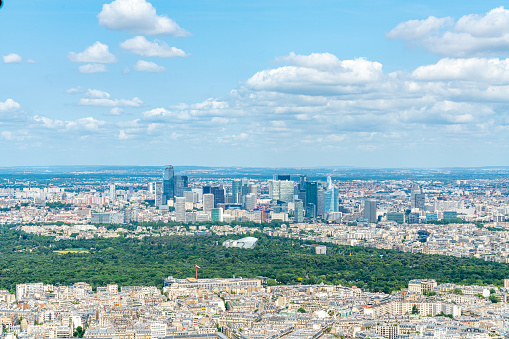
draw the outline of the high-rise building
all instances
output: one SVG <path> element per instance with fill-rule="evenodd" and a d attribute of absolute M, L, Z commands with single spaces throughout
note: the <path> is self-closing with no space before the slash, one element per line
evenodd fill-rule
<path fill-rule="evenodd" d="M 317 212 L 316 210 L 317 216 L 323 217 L 324 215 L 324 199 L 325 191 L 320 186 L 317 191 Z"/>
<path fill-rule="evenodd" d="M 294 222 L 297 223 L 302 223 L 304 219 L 304 206 L 302 200 L 297 199 L 296 201 L 295 199 L 294 218 Z"/>
<path fill-rule="evenodd" d="M 157 181 L 155 184 L 155 206 L 159 206 L 163 205 L 163 182 L 161 181 Z"/>
<path fill-rule="evenodd" d="M 306 185 L 308 178 L 306 175 L 300 175 L 300 190 L 306 190 Z"/>
<path fill-rule="evenodd" d="M 212 209 L 213 207 L 214 209 L 214 195 L 210 193 L 205 193 L 207 194 L 203 194 L 203 211 L 207 213 L 210 213 Z"/>
<path fill-rule="evenodd" d="M 249 193 L 251 194 L 246 195 L 245 200 L 245 209 L 249 211 L 252 211 L 256 208 L 257 204 L 257 197 L 255 194 Z"/>
<path fill-rule="evenodd" d="M 417 208 L 421 210 L 424 210 L 425 200 L 425 196 L 420 189 L 416 189 L 418 190 L 412 190 L 410 200 L 411 208 Z"/>
<path fill-rule="evenodd" d="M 211 221 L 214 222 L 222 222 L 223 220 L 223 209 L 221 208 L 213 208 L 211 211 Z"/>
<path fill-rule="evenodd" d="M 334 186 L 330 180 L 330 177 L 328 177 L 328 186 L 324 196 L 324 215 L 329 214 L 327 213 L 337 212 L 339 211 L 338 200 L 339 202 L 338 195 L 339 193 L 337 187 Z"/>
<path fill-rule="evenodd" d="M 174 171 L 173 166 L 167 166 L 164 172 L 163 179 L 163 197 L 162 201 L 163 205 L 166 205 L 169 200 L 171 199 L 175 196 L 175 192 Z"/>
<path fill-rule="evenodd" d="M 306 194 L 306 206 L 310 204 L 312 204 L 316 207 L 318 202 L 318 198 L 317 194 L 318 190 L 318 183 L 315 181 L 311 182 L 306 182 L 306 190 L 305 188 Z"/>
<path fill-rule="evenodd" d="M 190 202 L 194 204 L 195 203 L 198 201 L 197 198 L 197 193 L 191 190 L 185 190 L 183 193 L 183 195 L 186 200 L 186 202 Z"/>
<path fill-rule="evenodd" d="M 254 194 L 256 197 L 258 194 L 258 186 L 255 184 L 249 184 L 249 194 Z"/>
<path fill-rule="evenodd" d="M 109 187 L 109 194 L 111 198 L 111 199 L 115 199 L 116 197 L 116 188 L 115 184 L 110 184 Z"/>
<path fill-rule="evenodd" d="M 283 174 L 281 175 L 277 175 L 277 180 L 280 181 L 290 181 L 291 179 L 290 175 Z"/>
<path fill-rule="evenodd" d="M 232 202 L 235 203 L 241 203 L 241 180 L 232 180 Z"/>
<path fill-rule="evenodd" d="M 364 203 L 364 217 L 368 222 L 373 223 L 377 221 L 376 215 L 377 211 L 377 204 L 375 200 L 365 200 Z"/>
<path fill-rule="evenodd" d="M 176 221 L 179 222 L 186 222 L 186 199 L 183 197 L 175 197 L 175 203 Z"/>
<path fill-rule="evenodd" d="M 316 218 L 316 205 L 312 203 L 308 203 L 306 206 L 306 210 L 305 214 L 307 218 L 312 218 L 312 219 Z"/>
<path fill-rule="evenodd" d="M 214 196 L 214 207 L 217 207 L 219 203 L 220 204 L 224 204 L 225 202 L 225 194 L 223 186 L 215 186 L 211 187 L 211 192 Z"/>
<path fill-rule="evenodd" d="M 292 202 L 294 201 L 294 181 L 281 181 L 277 180 L 270 183 L 272 188 L 271 193 L 271 199 L 274 201 Z"/>
<path fill-rule="evenodd" d="M 183 197 L 183 194 L 185 190 L 188 186 L 188 177 L 186 176 L 175 176 L 173 177 L 174 183 L 174 196 L 177 197 Z"/>

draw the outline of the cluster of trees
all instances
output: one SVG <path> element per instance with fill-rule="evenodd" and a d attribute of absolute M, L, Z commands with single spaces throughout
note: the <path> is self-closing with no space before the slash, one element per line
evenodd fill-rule
<path fill-rule="evenodd" d="M 228 238 L 214 235 L 194 236 L 148 237 L 137 239 L 120 237 L 106 239 L 102 238 L 61 241 L 55 241 L 51 238 L 29 234 L 0 226 L 0 287 L 13 291 L 17 283 L 36 282 L 40 281 L 57 285 L 65 285 L 80 281 L 88 282 L 94 286 L 116 283 L 120 285 L 150 285 L 161 286 L 165 277 L 171 275 L 177 278 L 194 277 L 196 265 L 200 266 L 199 277 L 206 278 L 239 276 L 246 277 L 264 276 L 270 278 L 269 283 L 298 284 L 312 284 L 319 283 L 353 285 L 373 291 L 383 291 L 387 293 L 407 287 L 409 279 L 436 279 L 439 283 L 446 282 L 461 284 L 488 284 L 503 285 L 503 279 L 509 275 L 509 265 L 474 259 L 435 255 L 416 254 L 371 248 L 351 247 L 327 244 L 327 255 L 316 255 L 314 248 L 309 242 L 287 238 L 269 237 L 259 232 L 252 234 L 260 239 L 254 250 L 221 247 L 221 243 Z M 53 251 L 71 248 L 84 248 L 90 253 L 76 253 L 58 254 Z"/>

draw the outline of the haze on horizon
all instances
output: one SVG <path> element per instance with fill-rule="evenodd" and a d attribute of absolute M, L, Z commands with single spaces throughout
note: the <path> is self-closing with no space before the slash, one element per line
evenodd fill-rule
<path fill-rule="evenodd" d="M 233 2 L 138 0 L 50 1 L 6 0 L 0 11 L 0 28 L 4 33 L 0 46 L 0 166 L 96 165 L 159 165 L 163 163 L 209 166 L 278 167 L 357 166 L 371 168 L 415 168 L 509 166 L 509 11 L 496 1 L 449 3 L 437 1 L 325 1 Z"/>

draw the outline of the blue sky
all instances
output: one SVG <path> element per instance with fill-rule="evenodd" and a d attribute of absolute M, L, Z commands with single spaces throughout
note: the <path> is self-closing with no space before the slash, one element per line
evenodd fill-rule
<path fill-rule="evenodd" d="M 296 167 L 325 166 L 407 167 L 509 166 L 509 13 L 501 2 L 383 1 L 172 1 L 164 0 L 66 1 L 5 0 L 0 12 L 0 114 L 0 166 L 29 165 L 180 165 Z"/>

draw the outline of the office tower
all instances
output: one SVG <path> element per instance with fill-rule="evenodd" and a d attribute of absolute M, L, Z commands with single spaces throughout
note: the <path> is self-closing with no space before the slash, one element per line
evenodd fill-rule
<path fill-rule="evenodd" d="M 235 203 L 241 203 L 241 180 L 232 180 L 232 202 Z"/>
<path fill-rule="evenodd" d="M 297 223 L 302 223 L 304 219 L 304 206 L 302 200 L 295 200 L 294 217 L 294 222 Z"/>
<path fill-rule="evenodd" d="M 280 181 L 276 180 L 271 182 L 271 188 L 272 186 L 271 195 L 271 199 L 274 201 L 293 202 L 294 198 L 294 181 Z"/>
<path fill-rule="evenodd" d="M 291 180 L 290 175 L 277 175 L 277 180 L 280 181 L 289 181 Z"/>
<path fill-rule="evenodd" d="M 170 199 L 172 199 L 175 195 L 174 184 L 175 186 L 174 177 L 174 171 L 173 166 L 167 166 L 164 172 L 163 179 L 163 204 L 167 204 Z"/>
<path fill-rule="evenodd" d="M 183 197 L 175 197 L 175 203 L 176 221 L 179 222 L 186 222 L 186 199 Z"/>
<path fill-rule="evenodd" d="M 221 208 L 213 208 L 211 211 L 211 221 L 214 222 L 223 222 L 223 209 Z"/>
<path fill-rule="evenodd" d="M 207 194 L 211 193 L 211 188 L 213 187 L 209 186 L 203 186 L 202 189 L 202 194 Z"/>
<path fill-rule="evenodd" d="M 155 206 L 159 206 L 164 205 L 163 200 L 163 182 L 161 181 L 159 181 L 155 183 Z"/>
<path fill-rule="evenodd" d="M 203 189 L 201 188 L 192 188 L 192 192 L 196 194 L 196 202 L 202 202 L 203 200 Z"/>
<path fill-rule="evenodd" d="M 183 193 L 188 187 L 188 177 L 186 176 L 174 176 L 174 196 L 177 197 L 183 197 Z"/>
<path fill-rule="evenodd" d="M 338 212 L 339 210 L 338 203 L 339 199 L 338 196 L 339 192 L 336 186 L 333 185 L 332 182 L 330 175 L 327 179 L 327 190 L 324 195 L 324 213 L 325 215 L 332 212 Z"/>
<path fill-rule="evenodd" d="M 416 189 L 418 190 L 412 190 L 410 200 L 411 208 L 417 208 L 421 210 L 424 210 L 425 200 L 425 194 L 422 193 L 420 189 Z"/>
<path fill-rule="evenodd" d="M 241 201 L 240 199 L 239 203 L 244 203 L 245 196 L 248 194 L 249 194 L 249 182 L 247 178 L 242 178 L 241 181 Z"/>
<path fill-rule="evenodd" d="M 321 187 L 319 187 L 317 191 L 317 212 L 316 210 L 317 216 L 323 217 L 324 215 L 324 196 L 325 192 L 323 188 Z"/>
<path fill-rule="evenodd" d="M 318 183 L 314 181 L 312 182 L 306 182 L 306 190 L 305 188 L 306 194 L 306 206 L 310 204 L 313 204 L 316 208 L 318 200 L 317 194 L 318 190 Z"/>
<path fill-rule="evenodd" d="M 210 193 L 205 193 L 207 194 L 203 194 L 203 211 L 207 213 L 210 213 L 212 208 L 214 208 L 214 195 Z"/>
<path fill-rule="evenodd" d="M 258 186 L 255 184 L 249 184 L 249 194 L 255 194 L 253 195 L 258 196 Z"/>
<path fill-rule="evenodd" d="M 364 203 L 364 217 L 368 222 L 373 223 L 377 221 L 376 215 L 377 211 L 377 204 L 375 200 L 365 200 Z"/>
<path fill-rule="evenodd" d="M 189 191 L 185 191 L 184 190 L 183 195 L 186 200 L 186 202 L 190 202 L 194 204 L 195 203 L 198 201 L 197 198 L 197 193 L 190 190 Z"/>
<path fill-rule="evenodd" d="M 308 179 L 306 175 L 300 175 L 300 190 L 306 190 L 306 184 Z"/>
<path fill-rule="evenodd" d="M 245 200 L 245 209 L 249 211 L 251 211 L 255 209 L 257 205 L 257 197 L 255 194 L 249 193 L 251 194 L 246 195 Z"/>
<path fill-rule="evenodd" d="M 219 203 L 220 204 L 224 204 L 225 202 L 225 194 L 223 186 L 215 186 L 211 187 L 211 192 L 214 196 L 214 207 L 217 207 Z"/>
<path fill-rule="evenodd" d="M 110 184 L 109 187 L 109 194 L 111 198 L 111 199 L 115 199 L 116 197 L 116 188 L 115 184 Z"/>
<path fill-rule="evenodd" d="M 312 218 L 312 219 L 316 218 L 316 205 L 312 203 L 308 203 L 306 206 L 306 212 L 305 214 L 307 218 Z"/>

